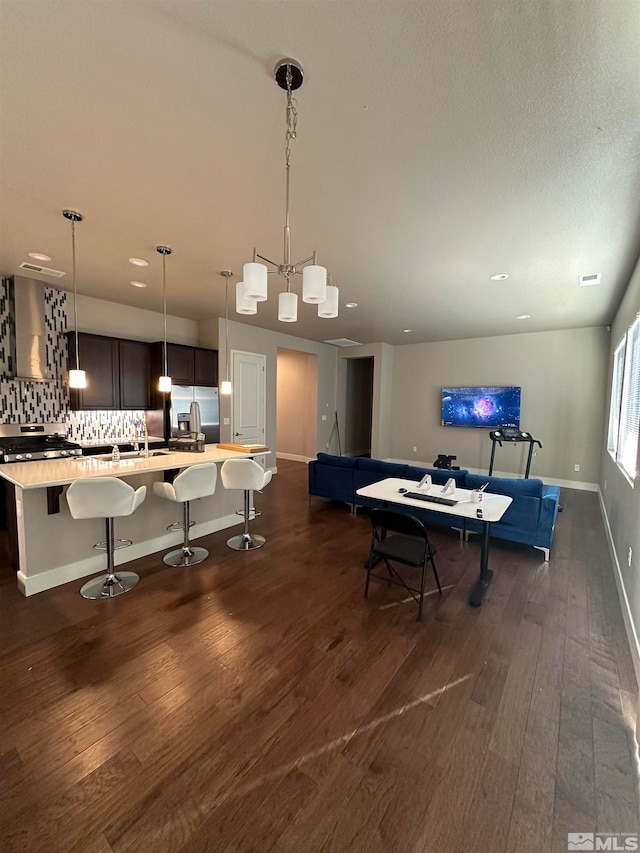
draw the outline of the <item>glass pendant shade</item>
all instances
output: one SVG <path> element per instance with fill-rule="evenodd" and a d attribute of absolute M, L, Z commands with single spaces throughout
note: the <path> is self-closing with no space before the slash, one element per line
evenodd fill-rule
<path fill-rule="evenodd" d="M 327 285 L 326 290 L 326 301 L 318 305 L 318 316 L 322 318 L 335 318 L 338 316 L 339 304 L 339 290 L 337 286 Z"/>
<path fill-rule="evenodd" d="M 172 381 L 170 376 L 159 376 L 158 389 L 160 392 L 167 393 L 171 392 L 172 388 Z"/>
<path fill-rule="evenodd" d="M 279 321 L 284 322 L 297 322 L 297 308 L 298 298 L 296 293 L 290 292 L 283 292 L 279 294 L 278 317 Z"/>
<path fill-rule="evenodd" d="M 259 263 L 254 262 L 244 264 L 243 268 L 244 296 L 259 302 L 267 301 L 267 279 L 268 271 L 266 265 Z"/>
<path fill-rule="evenodd" d="M 326 298 L 326 292 L 327 272 L 326 268 L 313 264 L 303 268 L 303 293 L 302 297 L 304 302 L 314 304 L 323 303 Z"/>
<path fill-rule="evenodd" d="M 232 385 L 231 381 L 227 380 L 223 380 L 221 384 L 220 391 L 220 395 L 232 395 Z"/>
<path fill-rule="evenodd" d="M 68 384 L 70 388 L 82 389 L 87 387 L 85 370 L 80 369 L 69 369 Z"/>
<path fill-rule="evenodd" d="M 257 313 L 257 305 L 256 300 L 246 296 L 244 288 L 244 282 L 236 282 L 236 312 L 240 314 L 251 315 Z"/>

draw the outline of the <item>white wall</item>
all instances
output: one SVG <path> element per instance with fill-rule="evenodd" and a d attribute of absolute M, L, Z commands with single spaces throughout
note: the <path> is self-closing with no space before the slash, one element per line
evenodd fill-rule
<path fill-rule="evenodd" d="M 640 629 L 640 475 L 636 480 L 635 489 L 621 471 L 606 449 L 610 392 L 613 366 L 613 353 L 617 345 L 640 311 L 640 262 L 636 268 L 611 328 L 610 344 L 607 373 L 607 390 L 606 413 L 601 450 L 600 492 L 618 579 L 622 606 L 627 622 L 637 674 L 640 679 L 640 651 L 636 637 Z M 628 563 L 629 547 L 632 551 L 631 567 Z"/>
<path fill-rule="evenodd" d="M 78 294 L 78 327 L 80 331 L 127 339 L 147 341 L 159 341 L 163 339 L 163 313 L 127 306 Z M 192 345 L 198 344 L 199 324 L 195 321 L 167 315 L 167 338 L 170 342 Z M 69 322 L 72 323 L 72 307 L 69 307 Z"/>
<path fill-rule="evenodd" d="M 488 470 L 492 444 L 485 429 L 441 427 L 441 388 L 448 386 L 522 386 L 521 427 L 543 443 L 533 460 L 531 474 L 552 482 L 583 484 L 596 489 L 599 475 L 609 342 L 609 335 L 605 328 L 599 327 L 456 341 L 398 346 L 394 352 L 391 442 L 391 457 L 433 462 L 439 453 L 457 455 L 457 464 L 464 468 Z M 517 475 L 524 475 L 528 445 L 524 444 L 497 447 L 494 470 Z M 574 464 L 580 464 L 580 472 L 574 472 Z"/>

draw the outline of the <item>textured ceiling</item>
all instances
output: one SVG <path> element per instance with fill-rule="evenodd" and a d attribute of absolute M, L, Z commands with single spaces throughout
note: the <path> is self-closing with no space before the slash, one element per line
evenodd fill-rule
<path fill-rule="evenodd" d="M 61 208 L 77 208 L 86 218 L 77 230 L 79 292 L 156 311 L 161 309 L 161 262 L 153 247 L 165 242 L 175 250 L 167 264 L 168 308 L 171 314 L 198 319 L 224 313 L 224 284 L 217 271 L 230 267 L 238 281 L 253 249 L 280 262 L 283 253 L 285 96 L 271 78 L 275 60 L 291 55 L 303 64 L 306 77 L 298 96 L 298 139 L 293 143 L 291 201 L 292 252 L 296 261 L 316 251 L 340 288 L 340 318 L 319 320 L 315 306 L 300 304 L 298 324 L 278 324 L 275 297 L 282 279 L 270 276 L 270 298 L 248 322 L 318 340 L 341 337 L 398 344 L 604 324 L 611 320 L 640 249 L 640 5 L 634 0 L 522 2 L 488 0 L 420 2 L 243 2 L 32 0 L 3 0 L 1 7 L 0 174 L 0 272 L 11 275 L 31 251 L 51 255 L 51 266 L 69 273 L 54 286 L 70 288 L 70 232 Z M 578 288 L 579 274 L 602 273 L 601 286 Z M 146 258 L 152 265 L 144 272 L 127 263 L 130 256 Z M 509 272 L 507 283 L 489 281 L 490 274 Z M 131 279 L 147 281 L 147 290 L 132 289 Z"/>

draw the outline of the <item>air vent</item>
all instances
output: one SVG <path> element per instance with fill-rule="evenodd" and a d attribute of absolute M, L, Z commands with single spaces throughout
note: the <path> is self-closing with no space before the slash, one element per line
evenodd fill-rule
<path fill-rule="evenodd" d="M 601 284 L 601 274 L 597 274 L 583 275 L 579 277 L 579 286 L 583 287 Z"/>
<path fill-rule="evenodd" d="M 20 268 L 31 272 L 35 272 L 58 278 L 64 277 L 65 272 L 27 262 L 22 262 L 19 266 Z"/>
<path fill-rule="evenodd" d="M 361 346 L 359 345 L 363 345 L 359 342 L 344 338 L 339 338 L 341 339 L 325 340 L 324 343 L 340 347 Z"/>

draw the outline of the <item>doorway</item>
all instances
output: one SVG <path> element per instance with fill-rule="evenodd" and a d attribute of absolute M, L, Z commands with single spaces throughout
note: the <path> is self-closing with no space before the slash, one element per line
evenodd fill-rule
<path fill-rule="evenodd" d="M 346 387 L 345 429 L 345 456 L 371 456 L 371 448 L 373 408 L 374 357 L 347 358 Z"/>
<path fill-rule="evenodd" d="M 318 391 L 318 356 L 310 353 L 282 348 L 277 349 L 277 367 L 276 454 L 278 458 L 307 462 L 316 457 L 317 447 Z"/>

